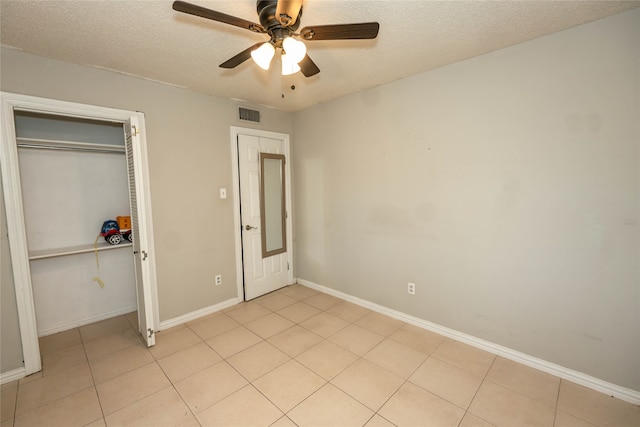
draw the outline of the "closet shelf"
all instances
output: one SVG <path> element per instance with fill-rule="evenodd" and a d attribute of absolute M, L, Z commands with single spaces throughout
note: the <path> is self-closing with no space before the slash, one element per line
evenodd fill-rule
<path fill-rule="evenodd" d="M 125 153 L 125 147 L 122 145 L 103 144 L 55 140 L 17 137 L 16 139 L 18 148 L 52 149 L 84 151 L 118 153 Z"/>
<path fill-rule="evenodd" d="M 56 248 L 29 252 L 29 260 L 33 260 L 57 257 L 77 254 L 94 252 L 94 244 L 86 244 L 84 245 L 80 245 L 61 248 Z M 110 250 L 128 247 L 132 247 L 132 242 L 124 242 L 117 245 L 112 245 L 105 242 L 100 242 L 97 246 L 98 251 Z"/>

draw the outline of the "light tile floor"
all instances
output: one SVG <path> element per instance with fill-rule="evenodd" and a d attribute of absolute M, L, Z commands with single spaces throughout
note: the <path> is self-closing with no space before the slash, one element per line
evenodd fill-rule
<path fill-rule="evenodd" d="M 157 334 L 157 345 L 147 350 L 135 333 L 136 314 L 118 317 L 46 337 L 40 340 L 44 371 L 2 386 L 1 426 L 118 426 L 123 425 L 166 426 L 485 426 L 640 426 L 640 408 L 613 398 L 341 300 L 296 284 L 265 296 Z"/>

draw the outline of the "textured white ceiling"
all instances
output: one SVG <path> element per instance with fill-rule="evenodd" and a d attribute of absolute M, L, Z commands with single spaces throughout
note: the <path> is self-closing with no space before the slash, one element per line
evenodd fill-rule
<path fill-rule="evenodd" d="M 299 110 L 318 103 L 572 27 L 640 6 L 640 1 L 507 1 L 305 0 L 301 26 L 372 21 L 381 23 L 377 40 L 307 42 L 308 53 L 321 70 L 320 74 L 306 79 L 301 73 L 285 78 L 279 75 L 279 65 L 265 72 L 249 60 L 233 70 L 220 69 L 218 65 L 239 52 L 268 37 L 235 27 L 176 12 L 171 7 L 172 2 L 163 0 L 84 0 L 56 1 L 48 0 L 0 0 L 0 39 L 3 44 L 46 57 L 113 70 L 192 89 L 201 92 L 291 111 Z M 254 0 L 191 0 L 195 4 L 259 23 Z"/>

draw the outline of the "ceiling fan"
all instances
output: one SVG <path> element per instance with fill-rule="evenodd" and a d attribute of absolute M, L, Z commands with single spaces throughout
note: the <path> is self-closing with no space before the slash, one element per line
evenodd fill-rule
<path fill-rule="evenodd" d="M 221 68 L 234 68 L 251 58 L 263 69 L 268 69 L 277 49 L 281 49 L 282 75 L 289 75 L 301 70 L 305 77 L 311 77 L 321 71 L 306 53 L 306 45 L 300 39 L 305 41 L 328 40 L 361 39 L 376 39 L 379 29 L 379 23 L 375 22 L 309 26 L 297 32 L 302 14 L 302 0 L 257 0 L 257 8 L 260 24 L 254 23 L 246 20 L 182 1 L 176 1 L 172 4 L 174 10 L 246 29 L 258 33 L 268 34 L 270 41 L 255 44 L 229 59 L 221 64 Z"/>

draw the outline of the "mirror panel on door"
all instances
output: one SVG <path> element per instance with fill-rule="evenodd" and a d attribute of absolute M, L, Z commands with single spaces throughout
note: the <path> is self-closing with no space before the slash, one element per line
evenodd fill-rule
<path fill-rule="evenodd" d="M 282 253 L 286 252 L 286 231 L 285 192 L 285 156 L 280 154 L 260 153 L 261 198 L 260 196 L 261 208 L 262 257 L 265 258 Z"/>

